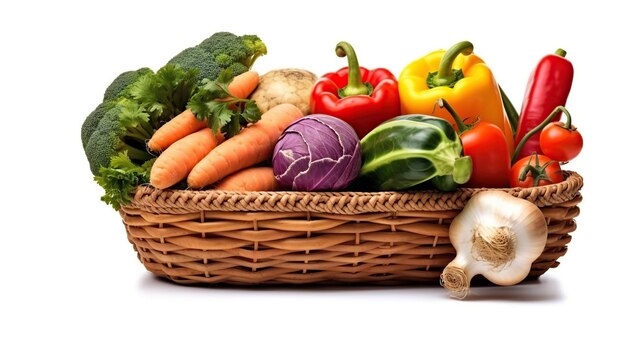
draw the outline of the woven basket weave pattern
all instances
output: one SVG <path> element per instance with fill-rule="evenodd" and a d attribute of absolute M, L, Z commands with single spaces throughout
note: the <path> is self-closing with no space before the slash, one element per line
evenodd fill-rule
<path fill-rule="evenodd" d="M 406 283 L 411 281 L 436 282 L 444 267 L 454 258 L 455 252 L 448 238 L 448 226 L 477 189 L 463 189 L 450 193 L 430 191 L 419 192 L 335 193 L 272 192 L 239 193 L 235 192 L 159 190 L 146 186 L 137 189 L 131 206 L 122 208 L 121 213 L 130 241 L 138 252 L 139 259 L 149 271 L 180 283 L 215 283 L 252 284 L 283 283 L 356 282 Z M 571 233 L 576 227 L 574 219 L 579 213 L 580 190 L 584 182 L 578 174 L 570 172 L 564 182 L 543 187 L 503 189 L 513 195 L 531 201 L 541 208 L 548 222 L 549 235 L 544 253 L 533 264 L 530 277 L 537 277 L 558 264 L 557 259 L 566 253 Z"/>

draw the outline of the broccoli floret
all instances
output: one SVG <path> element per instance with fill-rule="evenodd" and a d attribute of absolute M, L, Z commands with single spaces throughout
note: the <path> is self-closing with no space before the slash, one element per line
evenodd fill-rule
<path fill-rule="evenodd" d="M 152 73 L 151 69 L 145 67 L 137 70 L 124 72 L 117 76 L 113 81 L 107 88 L 104 94 L 103 101 L 111 100 L 120 96 L 123 96 L 127 87 L 135 82 L 142 76 L 148 73 Z"/>
<path fill-rule="evenodd" d="M 198 79 L 201 81 L 206 78 L 214 81 L 224 69 L 230 69 L 233 74 L 237 75 L 249 70 L 257 58 L 267 53 L 267 49 L 264 43 L 255 35 L 250 35 L 238 36 L 232 33 L 226 32 L 218 32 L 205 40 L 195 47 L 185 49 L 171 60 L 167 63 L 178 65 L 184 69 L 188 69 L 194 67 L 198 68 L 200 72 Z"/>
<path fill-rule="evenodd" d="M 177 65 L 186 70 L 193 68 L 198 69 L 198 82 L 205 78 L 214 79 L 218 76 L 221 70 L 215 61 L 214 55 L 198 47 L 192 47 L 184 50 L 169 61 L 168 64 Z"/>
<path fill-rule="evenodd" d="M 114 80 L 108 87 L 105 92 L 103 102 L 98 105 L 85 119 L 81 128 L 81 139 L 83 148 L 85 148 L 91 136 L 106 112 L 108 112 L 115 104 L 117 99 L 129 97 L 129 87 L 136 82 L 142 77 L 147 74 L 152 74 L 152 70 L 144 67 L 137 70 L 124 72 L 119 75 Z"/>
<path fill-rule="evenodd" d="M 254 63 L 259 57 L 267 54 L 267 48 L 264 42 L 256 35 L 243 35 L 241 39 L 245 46 L 249 48 L 252 52 L 244 62 L 240 62 L 250 68 L 252 67 Z"/>
<path fill-rule="evenodd" d="M 126 100 L 117 104 L 106 112 L 86 144 L 85 151 L 93 174 L 98 175 L 101 167 L 108 167 L 112 157 L 122 152 L 126 152 L 130 159 L 140 164 L 154 157 L 147 152 L 145 148 L 145 141 L 150 138 L 153 132 L 152 128 L 149 124 L 149 115 L 143 111 L 141 107 L 132 101 Z"/>
<path fill-rule="evenodd" d="M 99 122 L 103 117 L 115 104 L 110 101 L 106 101 L 99 104 L 85 119 L 82 125 L 81 130 L 81 137 L 83 148 L 85 148 L 91 136 L 98 126 Z"/>
<path fill-rule="evenodd" d="M 267 54 L 267 48 L 261 39 L 255 35 L 248 35 L 238 36 L 232 33 L 226 32 L 219 32 L 206 39 L 198 46 L 213 54 L 218 64 L 222 68 L 228 68 L 235 63 L 239 63 L 250 69 L 257 58 L 263 55 Z"/>

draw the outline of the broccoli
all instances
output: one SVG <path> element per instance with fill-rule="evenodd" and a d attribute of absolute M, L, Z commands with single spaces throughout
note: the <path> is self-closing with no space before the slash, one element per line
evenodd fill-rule
<path fill-rule="evenodd" d="M 142 76 L 148 73 L 152 73 L 151 69 L 145 67 L 134 71 L 127 71 L 122 73 L 116 77 L 113 81 L 107 88 L 104 93 L 103 102 L 125 95 L 126 89 L 127 87 L 135 82 Z"/>
<path fill-rule="evenodd" d="M 128 88 L 143 76 L 153 72 L 148 68 L 144 67 L 134 71 L 126 71 L 117 76 L 105 91 L 103 102 L 98 105 L 85 119 L 81 128 L 81 139 L 83 148 L 85 148 L 91 136 L 96 129 L 100 121 L 103 117 L 115 104 L 117 99 L 128 97 Z"/>
<path fill-rule="evenodd" d="M 199 69 L 199 82 L 206 78 L 214 81 L 224 69 L 230 69 L 235 76 L 249 70 L 257 58 L 267 53 L 267 49 L 265 45 L 257 35 L 248 35 L 240 36 L 227 32 L 218 32 L 203 41 L 198 45 L 184 50 L 169 61 L 168 64 L 176 64 L 185 69 L 195 67 Z"/>
<path fill-rule="evenodd" d="M 135 102 L 129 100 L 125 100 L 120 102 L 106 112 L 88 141 L 85 150 L 93 174 L 98 175 L 100 171 L 101 167 L 108 167 L 112 157 L 122 152 L 126 152 L 129 158 L 134 161 L 141 163 L 155 157 L 148 153 L 145 148 L 145 140 L 149 139 L 153 133 L 153 129 L 149 122 L 149 115 Z"/>
<path fill-rule="evenodd" d="M 216 63 L 212 54 L 198 47 L 192 47 L 184 50 L 174 57 L 167 63 L 170 65 L 177 65 L 186 70 L 194 68 L 198 70 L 198 82 L 205 78 L 215 79 L 219 73 L 221 69 Z"/>
<path fill-rule="evenodd" d="M 103 117 L 115 104 L 111 101 L 106 101 L 99 104 L 85 119 L 82 125 L 81 130 L 81 137 L 83 148 L 84 150 L 89 140 L 89 139 L 98 126 L 98 124 Z"/>

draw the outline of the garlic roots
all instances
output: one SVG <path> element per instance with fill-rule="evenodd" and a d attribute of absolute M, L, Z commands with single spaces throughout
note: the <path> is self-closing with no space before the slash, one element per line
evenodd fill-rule
<path fill-rule="evenodd" d="M 441 284 L 451 292 L 455 297 L 464 298 L 469 294 L 470 281 L 476 275 L 480 274 L 493 283 L 500 285 L 513 285 L 522 281 L 530 271 L 531 265 L 543 252 L 547 238 L 547 225 L 543 214 L 539 208 L 528 201 L 514 197 L 502 191 L 482 191 L 473 196 L 462 211 L 451 223 L 449 232 L 450 240 L 457 253 L 455 259 L 446 266 L 441 276 Z"/>

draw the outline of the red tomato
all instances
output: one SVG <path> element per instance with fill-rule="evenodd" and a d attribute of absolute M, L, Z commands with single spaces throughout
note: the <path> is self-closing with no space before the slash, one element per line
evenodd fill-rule
<path fill-rule="evenodd" d="M 525 157 L 516 162 L 511 169 L 510 178 L 510 187 L 529 187 L 547 185 L 561 182 L 564 180 L 562 171 L 558 162 L 543 155 L 534 154 Z"/>
<path fill-rule="evenodd" d="M 552 122 L 545 127 L 541 132 L 540 137 L 540 146 L 543 153 L 548 157 L 557 161 L 569 161 L 576 157 L 581 151 L 583 144 L 583 140 L 581 135 L 573 125 L 570 130 L 566 128 L 563 122 Z"/>
<path fill-rule="evenodd" d="M 509 186 L 509 175 L 511 167 L 510 165 L 511 161 L 505 136 L 501 129 L 493 124 L 485 122 L 479 122 L 467 130 L 460 135 L 463 146 L 464 154 L 472 158 L 472 174 L 470 180 L 462 186 L 467 187 L 488 187 L 492 188 L 505 187 Z"/>

